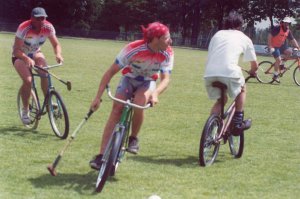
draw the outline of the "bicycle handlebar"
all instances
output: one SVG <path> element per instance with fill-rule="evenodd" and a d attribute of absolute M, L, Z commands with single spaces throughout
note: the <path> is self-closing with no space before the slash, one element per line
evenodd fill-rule
<path fill-rule="evenodd" d="M 64 64 L 61 62 L 60 63 L 52 65 L 49 65 L 45 67 L 36 66 L 38 65 L 33 66 L 33 69 L 38 70 L 47 71 L 49 69 L 61 66 Z"/>
<path fill-rule="evenodd" d="M 147 103 L 145 106 L 141 106 L 130 102 L 130 100 L 125 100 L 127 101 L 114 97 L 111 93 L 109 85 L 106 85 L 106 89 L 109 97 L 113 100 L 123 104 L 128 105 L 135 108 L 142 109 L 147 109 L 151 107 L 152 105 L 151 103 Z"/>

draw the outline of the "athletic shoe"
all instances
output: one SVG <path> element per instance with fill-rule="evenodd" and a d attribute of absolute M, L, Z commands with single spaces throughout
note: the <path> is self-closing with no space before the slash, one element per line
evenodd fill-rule
<path fill-rule="evenodd" d="M 139 149 L 138 142 L 138 138 L 131 136 L 129 138 L 129 142 L 128 146 L 127 151 L 133 154 L 137 154 Z"/>
<path fill-rule="evenodd" d="M 99 154 L 95 156 L 94 159 L 92 159 L 89 163 L 89 164 L 91 168 L 96 170 L 100 170 L 100 168 L 102 164 L 102 159 L 103 155 L 101 154 Z"/>
<path fill-rule="evenodd" d="M 231 131 L 231 134 L 235 136 L 238 136 L 246 130 L 250 128 L 252 123 L 251 119 L 246 119 L 248 120 L 245 120 L 241 123 L 243 124 L 238 124 L 234 126 L 233 127 Z"/>
<path fill-rule="evenodd" d="M 28 111 L 24 109 L 22 109 L 22 115 L 21 119 L 24 125 L 29 125 L 31 122 L 29 115 L 29 111 Z"/>
<path fill-rule="evenodd" d="M 272 79 L 278 83 L 280 83 L 279 76 L 280 75 L 275 75 L 274 73 L 273 77 L 274 78 Z"/>

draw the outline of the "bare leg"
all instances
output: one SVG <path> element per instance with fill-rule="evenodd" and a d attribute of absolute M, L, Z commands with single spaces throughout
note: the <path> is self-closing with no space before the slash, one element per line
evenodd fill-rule
<path fill-rule="evenodd" d="M 123 107 L 123 105 L 119 103 L 115 102 L 113 104 L 112 110 L 110 114 L 109 118 L 104 129 L 104 131 L 102 137 L 100 149 L 100 154 L 103 154 L 105 150 L 107 144 L 113 132 L 115 126 L 119 120 L 120 119 Z M 124 97 L 118 95 L 115 97 L 119 98 L 124 99 Z"/>
<path fill-rule="evenodd" d="M 46 61 L 44 55 L 40 52 L 36 54 L 34 58 L 35 62 L 36 65 L 42 67 L 43 67 L 47 66 Z M 48 79 L 46 78 L 41 78 L 41 86 L 44 96 L 46 96 L 48 88 Z M 39 75 L 40 74 L 43 76 L 47 75 L 46 74 L 45 72 L 39 71 Z"/>
<path fill-rule="evenodd" d="M 30 95 L 32 78 L 29 67 L 23 61 L 19 59 L 17 59 L 14 65 L 15 69 L 21 78 L 23 82 L 20 88 L 21 96 L 24 107 L 22 107 L 26 110 L 30 109 L 29 108 L 29 99 Z"/>
<path fill-rule="evenodd" d="M 134 109 L 134 112 L 132 122 L 132 131 L 131 136 L 136 137 L 137 137 L 143 122 L 144 118 L 144 110 L 138 109 Z M 134 103 L 140 105 L 144 106 L 149 100 L 151 93 L 151 91 L 146 91 L 142 89 L 139 89 L 135 94 L 135 96 Z"/>

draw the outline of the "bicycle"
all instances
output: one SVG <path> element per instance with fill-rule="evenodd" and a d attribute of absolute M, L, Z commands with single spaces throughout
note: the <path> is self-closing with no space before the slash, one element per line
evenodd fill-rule
<path fill-rule="evenodd" d="M 96 191 L 101 192 L 105 184 L 105 183 L 109 176 L 114 176 L 117 170 L 118 166 L 121 162 L 125 155 L 127 147 L 128 147 L 129 133 L 132 120 L 133 108 L 146 109 L 150 107 L 151 105 L 149 102 L 146 106 L 142 106 L 132 103 L 132 98 L 125 101 L 114 97 L 111 93 L 109 85 L 107 85 L 106 88 L 108 96 L 114 101 L 124 104 L 124 107 L 119 121 L 116 125 L 110 138 L 103 155 L 102 160 L 102 164 L 99 171 L 96 183 Z"/>
<path fill-rule="evenodd" d="M 282 60 L 286 62 L 289 61 L 294 61 L 288 65 L 288 66 L 284 68 L 280 68 L 279 72 L 280 70 L 279 76 L 281 77 L 296 64 L 297 64 L 293 72 L 293 79 L 296 85 L 300 86 L 300 51 L 296 50 L 293 50 L 293 52 L 292 56 L 287 58 L 283 58 Z M 275 62 L 265 61 L 263 61 L 259 63 L 259 67 L 257 73 L 257 80 L 262 83 L 268 84 L 272 84 L 275 80 L 273 78 L 274 72 L 274 68 Z"/>
<path fill-rule="evenodd" d="M 62 139 L 67 138 L 69 131 L 69 119 L 66 107 L 59 93 L 55 89 L 52 83 L 51 76 L 55 77 L 60 81 L 66 84 L 69 90 L 71 90 L 71 85 L 70 81 L 66 82 L 62 80 L 54 74 L 50 73 L 49 69 L 63 65 L 61 62 L 60 64 L 49 66 L 42 68 L 38 66 L 34 66 L 33 68 L 35 72 L 31 69 L 32 81 L 32 85 L 30 97 L 29 102 L 29 114 L 31 122 L 29 124 L 23 125 L 29 129 L 35 129 L 38 127 L 39 121 L 44 114 L 48 113 L 49 118 L 52 129 L 56 136 Z M 48 86 L 46 95 L 43 102 L 41 103 L 36 86 L 35 79 L 36 77 L 47 78 L 48 82 Z M 17 96 L 17 102 L 18 112 L 20 119 L 22 118 L 23 104 L 20 89 Z M 45 74 L 40 74 L 36 71 L 43 71 Z"/>
<path fill-rule="evenodd" d="M 242 156 L 244 148 L 244 132 L 237 136 L 232 135 L 231 130 L 231 122 L 236 109 L 235 106 L 235 100 L 231 103 L 225 111 L 225 102 L 226 92 L 227 86 L 219 81 L 215 81 L 212 85 L 220 89 L 221 93 L 221 111 L 220 115 L 213 114 L 209 116 L 207 120 L 203 129 L 200 141 L 199 154 L 199 164 L 204 167 L 212 165 L 216 158 L 222 141 L 225 145 L 228 141 L 231 154 L 236 158 L 240 158 Z M 249 76 L 245 79 L 246 83 L 250 78 L 257 78 L 249 73 L 248 71 Z"/>

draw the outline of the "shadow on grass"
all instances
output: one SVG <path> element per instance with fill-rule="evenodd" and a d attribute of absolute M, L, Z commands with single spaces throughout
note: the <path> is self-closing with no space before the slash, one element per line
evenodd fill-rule
<path fill-rule="evenodd" d="M 173 157 L 168 155 L 148 156 L 143 156 L 139 155 L 137 156 L 127 156 L 128 159 L 131 159 L 135 161 L 145 162 L 146 163 L 164 165 L 162 164 L 169 165 L 174 165 L 180 167 L 193 168 L 196 166 L 198 166 L 198 157 L 194 156 L 190 156 L 183 158 Z"/>
<path fill-rule="evenodd" d="M 177 158 L 179 157 L 171 158 L 173 157 L 168 155 L 160 156 L 142 156 L 138 155 L 140 156 L 127 156 L 127 158 L 132 160 L 137 161 L 153 164 L 164 165 L 174 165 L 183 168 L 191 168 L 200 167 L 199 162 L 198 156 L 188 156 L 184 158 Z M 232 156 L 228 153 L 224 152 L 219 152 L 217 157 L 214 163 L 221 163 L 225 161 L 230 161 Z"/>
<path fill-rule="evenodd" d="M 39 131 L 30 129 L 26 129 L 25 127 L 21 126 L 12 126 L 10 127 L 0 128 L 0 135 L 3 136 L 9 136 L 13 135 L 23 137 L 32 136 L 32 134 L 35 138 L 36 139 L 40 139 L 47 138 L 53 135 L 47 134 L 41 134 Z"/>
<path fill-rule="evenodd" d="M 56 176 L 55 177 L 50 175 L 51 174 L 46 174 L 36 178 L 30 178 L 29 180 L 33 185 L 34 187 L 39 188 L 59 187 L 65 189 L 74 190 L 79 193 L 83 195 L 90 195 L 97 194 L 95 191 L 95 184 L 97 176 L 98 173 L 94 171 L 91 171 L 86 174 L 66 174 L 60 173 Z"/>
<path fill-rule="evenodd" d="M 87 173 L 86 174 L 70 173 L 66 174 L 60 173 L 59 172 L 57 176 L 51 176 L 50 174 L 46 174 L 36 178 L 30 178 L 29 180 L 35 188 L 48 188 L 54 187 L 52 188 L 58 187 L 69 190 L 73 190 L 82 195 L 94 195 L 101 194 L 95 191 L 96 182 L 98 174 L 98 171 L 91 171 Z M 112 183 L 116 181 L 117 181 L 117 179 L 113 177 L 109 177 L 106 182 Z"/>

